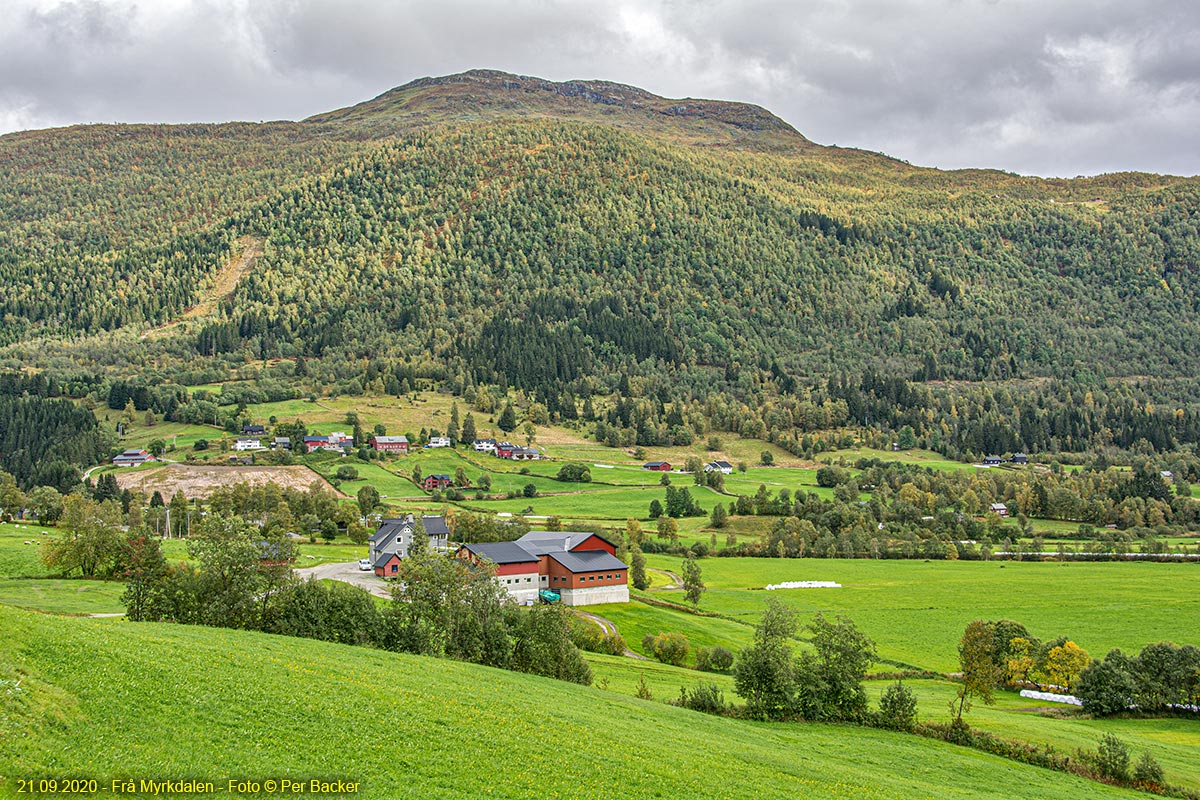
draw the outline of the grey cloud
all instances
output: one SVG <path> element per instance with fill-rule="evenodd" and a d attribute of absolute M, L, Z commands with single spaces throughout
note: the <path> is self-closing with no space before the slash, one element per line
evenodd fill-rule
<path fill-rule="evenodd" d="M 557 79 L 600 78 L 630 83 L 667 96 L 715 97 L 763 104 L 816 141 L 878 150 L 917 163 L 943 167 L 988 166 L 1039 174 L 1069 175 L 1131 169 L 1192 174 L 1200 173 L 1200 156 L 1191 133 L 1200 121 L 1200 14 L 1191 0 L 1055 0 L 610 0 L 516 0 L 500 3 L 483 0 L 162 0 L 154 5 L 121 0 L 9 0 L 17 7 L 0 19 L 0 130 L 88 121 L 166 121 L 297 118 L 357 102 L 417 77 L 488 67 Z"/>

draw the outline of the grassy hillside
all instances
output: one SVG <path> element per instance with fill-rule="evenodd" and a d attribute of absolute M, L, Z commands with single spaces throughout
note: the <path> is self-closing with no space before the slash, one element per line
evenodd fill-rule
<path fill-rule="evenodd" d="M 995 797 L 999 788 L 1010 798 L 1116 798 L 1136 795 L 917 738 L 835 726 L 771 726 L 718 719 L 602 691 L 477 667 L 320 643 L 225 630 L 51 618 L 0 608 L 0 737 L 0 763 L 10 792 L 15 775 L 183 777 L 223 782 L 230 776 L 258 779 L 287 776 L 359 781 L 359 798 L 567 795 L 579 797 L 852 797 L 856 798 Z"/>

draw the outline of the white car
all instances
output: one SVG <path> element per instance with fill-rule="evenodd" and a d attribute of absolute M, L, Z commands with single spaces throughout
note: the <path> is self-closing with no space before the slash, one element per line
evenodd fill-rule
<path fill-rule="evenodd" d="M 363 571 L 369 571 L 373 569 L 373 567 L 369 559 L 361 559 L 358 563 L 359 569 Z"/>

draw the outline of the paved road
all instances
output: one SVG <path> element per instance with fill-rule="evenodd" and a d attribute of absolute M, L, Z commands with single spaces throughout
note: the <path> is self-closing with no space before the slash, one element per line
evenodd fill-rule
<path fill-rule="evenodd" d="M 308 568 L 296 569 L 297 575 L 302 578 L 327 579 L 338 580 L 361 588 L 378 597 L 390 599 L 389 584 L 382 579 L 376 576 L 373 572 L 360 570 L 357 561 L 346 563 L 327 563 Z"/>

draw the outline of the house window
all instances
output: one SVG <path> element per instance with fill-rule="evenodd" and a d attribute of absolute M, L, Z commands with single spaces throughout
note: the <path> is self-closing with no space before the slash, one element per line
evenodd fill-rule
<path fill-rule="evenodd" d="M 391 566 L 391 572 L 394 574 L 398 572 L 398 565 L 394 564 L 392 565 Z"/>

